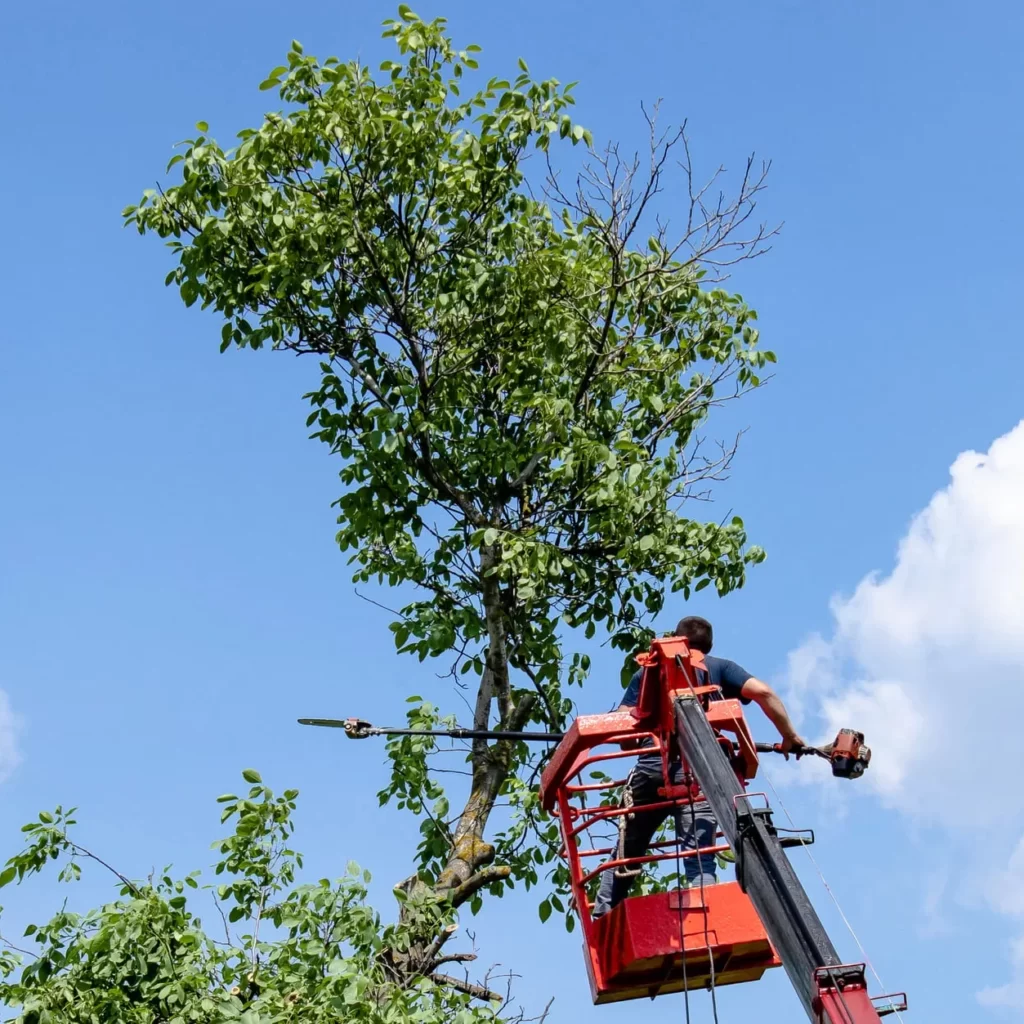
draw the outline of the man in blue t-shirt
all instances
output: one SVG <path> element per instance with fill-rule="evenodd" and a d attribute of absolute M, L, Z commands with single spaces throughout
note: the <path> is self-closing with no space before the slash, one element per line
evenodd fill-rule
<path fill-rule="evenodd" d="M 674 635 L 686 638 L 690 647 L 703 653 L 709 679 L 701 679 L 702 684 L 719 685 L 724 699 L 738 699 L 745 704 L 756 702 L 780 733 L 783 754 L 806 745 L 793 726 L 783 702 L 769 685 L 756 679 L 734 662 L 710 656 L 713 638 L 712 625 L 705 619 L 693 615 L 680 620 Z M 639 857 L 644 855 L 653 837 L 670 812 L 670 808 L 642 811 L 642 805 L 661 801 L 657 790 L 664 785 L 660 753 L 640 755 L 626 782 L 633 807 L 638 808 L 627 817 L 617 857 Z M 714 846 L 717 823 L 707 800 L 701 800 L 675 808 L 676 831 L 683 851 Z M 606 870 L 602 875 L 593 914 L 599 918 L 626 896 L 640 870 L 619 868 Z M 693 887 L 717 883 L 716 858 L 712 852 L 683 857 L 687 883 Z M 618 709 L 624 711 L 637 705 L 641 675 L 638 670 L 627 688 Z M 683 784 L 683 773 L 680 761 L 674 760 L 669 767 L 672 785 Z M 653 745 L 649 738 L 644 745 Z"/>

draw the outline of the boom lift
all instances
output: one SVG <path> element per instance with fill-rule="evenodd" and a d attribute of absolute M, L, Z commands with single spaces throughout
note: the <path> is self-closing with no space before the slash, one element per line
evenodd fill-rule
<path fill-rule="evenodd" d="M 300 719 L 300 724 L 342 727 L 349 737 L 433 733 L 466 739 L 483 738 L 559 741 L 542 775 L 540 794 L 544 808 L 559 819 L 574 908 L 580 919 L 593 1001 L 598 1004 L 758 980 L 768 969 L 783 966 L 811 1024 L 871 1024 L 907 1008 L 905 993 L 869 997 L 863 963 L 843 964 L 783 850 L 813 842 L 813 835 L 777 827 L 765 794 L 747 791 L 758 770 L 758 753 L 780 751 L 778 745 L 754 743 L 739 700 L 724 700 L 718 687 L 698 684 L 704 655 L 689 649 L 684 638 L 655 639 L 649 652 L 637 658 L 642 670 L 638 705 L 629 711 L 578 717 L 567 733 L 510 733 L 457 729 L 439 731 L 377 728 L 359 719 Z M 655 844 L 644 857 L 621 858 L 614 847 L 586 846 L 589 830 L 604 823 L 614 825 L 631 809 L 592 799 L 623 786 L 625 779 L 584 782 L 582 776 L 589 767 L 636 757 L 644 740 L 643 754 L 660 753 L 664 780 L 659 803 L 645 804 L 643 810 L 686 808 L 699 798 L 708 800 L 721 829 L 715 845 L 698 850 L 681 850 L 679 839 Z M 629 897 L 595 920 L 592 896 L 605 870 L 638 871 L 642 864 L 675 860 L 677 868 L 684 857 L 732 851 L 737 881 Z M 860 778 L 871 760 L 862 733 L 842 729 L 833 745 L 795 752 L 827 758 L 836 777 Z M 670 785 L 669 763 L 679 757 L 683 761 L 684 785 Z"/>
<path fill-rule="evenodd" d="M 783 965 L 809 1020 L 815 1024 L 868 1024 L 907 1007 L 905 995 L 868 997 L 864 964 L 843 964 L 783 850 L 814 839 L 777 827 L 764 795 L 747 791 L 758 769 L 758 751 L 774 748 L 753 742 L 740 701 L 722 699 L 718 687 L 698 685 L 697 669 L 703 668 L 703 656 L 679 637 L 654 641 L 650 653 L 638 659 L 643 669 L 638 704 L 632 711 L 578 717 L 550 759 L 541 781 L 542 805 L 559 819 L 575 908 L 580 917 L 594 1002 L 600 1003 L 756 980 L 768 969 Z M 587 796 L 618 782 L 583 783 L 581 775 L 590 765 L 636 756 L 636 741 L 650 738 L 661 755 L 664 781 L 673 755 L 681 755 L 687 784 L 659 789 L 665 803 L 645 805 L 645 809 L 684 807 L 702 796 L 708 801 L 720 825 L 721 843 L 701 850 L 658 850 L 640 858 L 603 859 L 613 850 L 584 848 L 580 838 L 591 826 L 629 813 L 628 807 L 587 807 Z M 732 849 L 737 881 L 627 898 L 599 919 L 592 918 L 594 884 L 602 871 Z M 804 751 L 828 758 L 837 777 L 860 777 L 871 759 L 860 734 L 844 729 L 831 747 Z M 614 744 L 626 749 L 597 751 Z M 602 858 L 592 869 L 587 858 Z"/>

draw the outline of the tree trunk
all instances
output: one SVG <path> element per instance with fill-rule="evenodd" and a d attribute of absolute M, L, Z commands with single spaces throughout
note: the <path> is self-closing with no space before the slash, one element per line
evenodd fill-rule
<path fill-rule="evenodd" d="M 514 748 L 510 741 L 474 740 L 472 748 L 472 779 L 470 792 L 456 825 L 448 860 L 433 889 L 435 894 L 448 896 L 453 907 L 458 907 L 481 889 L 508 876 L 511 868 L 493 864 L 495 848 L 483 839 L 490 814 L 512 767 Z M 473 729 L 486 730 L 490 725 L 492 702 L 497 701 L 501 727 L 513 731 L 520 730 L 528 721 L 537 699 L 535 694 L 525 694 L 515 703 L 512 696 L 500 585 L 496 576 L 487 572 L 500 564 L 500 549 L 495 545 L 484 545 L 481 550 L 480 574 L 488 642 L 486 657 L 474 711 Z M 394 965 L 408 976 L 430 974 L 441 960 L 440 948 L 454 929 L 449 925 L 443 933 L 426 935 Z M 407 892 L 427 895 L 427 887 L 413 876 L 399 886 Z"/>

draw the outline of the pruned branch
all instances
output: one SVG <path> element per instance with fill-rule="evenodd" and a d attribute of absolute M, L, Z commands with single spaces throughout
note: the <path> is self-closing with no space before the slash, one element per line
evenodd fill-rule
<path fill-rule="evenodd" d="M 449 975 L 435 973 L 430 975 L 431 979 L 436 983 L 448 986 L 482 1001 L 502 1003 L 504 997 L 500 994 L 495 992 L 483 986 L 472 983 L 466 980 L 455 978 Z"/>
<path fill-rule="evenodd" d="M 451 938 L 458 929 L 458 925 L 453 923 L 446 926 L 432 941 L 425 951 L 423 957 L 424 962 L 428 964 L 432 963 L 445 943 Z"/>
<path fill-rule="evenodd" d="M 457 907 L 463 904 L 481 889 L 510 877 L 511 869 L 504 865 L 494 865 L 483 869 L 472 876 L 453 890 L 450 898 L 453 906 Z"/>
<path fill-rule="evenodd" d="M 431 970 L 446 963 L 467 963 L 476 961 L 478 958 L 477 954 L 471 953 L 453 953 L 441 957 L 435 960 L 431 968 Z"/>

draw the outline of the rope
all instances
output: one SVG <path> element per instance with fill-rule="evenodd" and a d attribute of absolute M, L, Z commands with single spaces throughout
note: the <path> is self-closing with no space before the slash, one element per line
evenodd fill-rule
<path fill-rule="evenodd" d="M 690 1013 L 688 991 L 688 984 L 684 921 L 683 894 L 681 852 L 681 839 L 677 830 L 677 840 L 675 848 L 675 857 L 679 898 L 678 911 L 679 937 L 683 971 L 685 1015 L 686 1024 L 690 1024 Z"/>
<path fill-rule="evenodd" d="M 887 991 L 880 977 L 835 895 L 805 842 L 801 846 L 814 868 L 821 882 L 831 899 L 843 922 L 854 941 L 864 961 L 882 992 Z M 774 785 L 768 773 L 765 769 L 763 773 L 776 801 L 788 820 L 791 827 L 796 828 L 795 823 Z M 903 1018 L 898 1010 L 894 1010 L 897 1021 L 903 1024 Z"/>
<path fill-rule="evenodd" d="M 627 823 L 634 818 L 634 812 L 629 810 L 627 814 L 620 815 L 618 822 L 618 841 L 616 855 L 616 859 L 622 860 L 626 859 L 625 847 Z M 632 770 L 627 777 L 624 787 L 621 805 L 626 809 L 631 809 L 635 805 L 631 786 L 633 775 Z M 630 869 L 625 865 L 621 865 L 614 870 L 615 878 L 626 879 L 635 877 L 642 873 L 642 864 Z"/>
<path fill-rule="evenodd" d="M 710 991 L 714 1024 L 719 1024 L 715 988 L 715 969 L 713 952 L 709 938 L 706 908 L 704 896 L 705 888 L 703 868 L 701 864 L 701 854 L 696 852 L 701 848 L 696 831 L 696 817 L 692 793 L 689 804 L 691 819 L 691 834 L 693 839 L 696 861 L 700 879 L 701 902 L 705 911 L 702 916 L 705 942 L 709 957 L 710 983 Z"/>
<path fill-rule="evenodd" d="M 691 832 L 694 854 L 700 875 L 700 890 L 703 913 L 704 938 L 709 957 L 710 987 L 714 1024 L 719 1024 L 715 988 L 715 969 L 713 953 L 710 942 L 704 893 L 705 889 L 703 872 L 698 851 L 700 846 L 696 831 L 696 818 L 691 787 L 689 802 L 691 817 Z M 683 949 L 683 962 L 684 992 L 687 984 L 685 944 L 683 929 L 684 915 L 682 893 L 682 875 L 680 867 L 680 846 L 682 841 L 677 830 L 676 863 L 680 889 L 679 916 L 681 945 Z M 687 772 L 684 776 L 685 783 L 692 787 L 693 779 Z M 701 671 L 711 681 L 710 672 L 706 669 L 696 671 L 695 676 Z M 723 699 L 720 691 L 716 694 L 711 695 L 711 699 Z M 676 663 L 682 668 L 682 658 L 677 654 Z M 687 992 L 687 1024 L 689 1024 L 689 1009 Z M 676 819 L 681 822 L 681 813 Z M 691 683 L 690 688 L 692 693 L 693 688 Z"/>
<path fill-rule="evenodd" d="M 691 831 L 694 847 L 694 855 L 699 873 L 701 901 L 705 911 L 702 916 L 705 942 L 709 957 L 710 989 L 714 1024 L 719 1024 L 717 1012 L 717 1005 L 715 987 L 715 969 L 713 952 L 708 931 L 708 916 L 706 912 L 704 874 L 700 854 L 696 852 L 700 849 L 700 843 L 697 836 L 696 827 L 696 818 L 692 789 L 689 804 L 691 819 Z M 720 690 L 709 695 L 709 700 L 724 700 L 723 695 Z M 702 671 L 706 677 L 708 684 L 712 682 L 710 672 L 706 667 Z M 692 777 L 689 782 L 692 787 Z"/>

